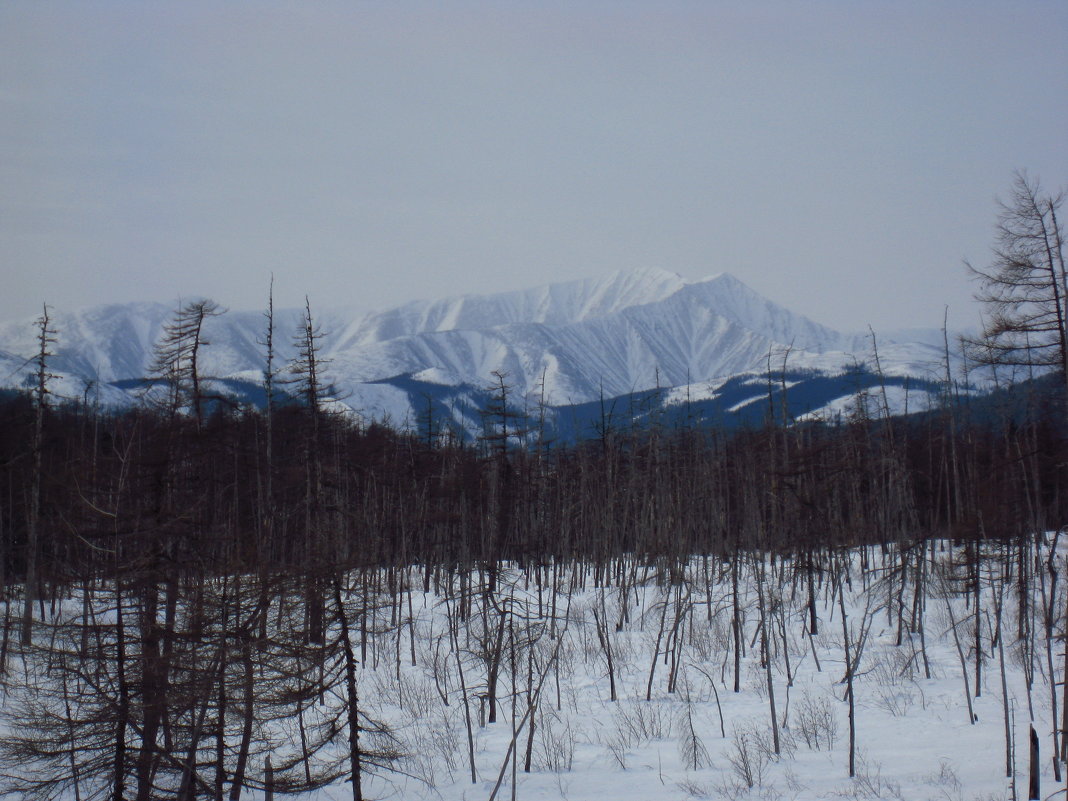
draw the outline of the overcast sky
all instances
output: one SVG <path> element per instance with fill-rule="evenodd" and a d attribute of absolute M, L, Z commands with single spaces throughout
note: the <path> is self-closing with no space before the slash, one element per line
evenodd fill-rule
<path fill-rule="evenodd" d="M 953 325 L 971 324 L 977 315 L 961 259 L 987 261 L 998 195 L 1007 193 L 1014 169 L 1026 169 L 1051 189 L 1068 185 L 1068 2 L 659 2 L 210 3 L 56 2 L 4 0 L 0 16 L 0 319 L 36 315 L 43 301 L 62 309 L 110 301 L 165 300 L 205 294 L 232 308 L 262 308 L 273 271 L 278 303 L 381 308 L 418 298 L 512 289 L 633 268 L 658 266 L 694 279 L 726 270 L 777 302 L 838 328 L 939 326 L 947 304 Z"/>

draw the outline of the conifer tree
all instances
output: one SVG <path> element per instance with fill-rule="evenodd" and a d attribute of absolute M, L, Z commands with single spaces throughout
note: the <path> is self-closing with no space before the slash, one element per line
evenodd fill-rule
<path fill-rule="evenodd" d="M 172 321 L 164 327 L 162 336 L 155 346 L 154 359 L 149 370 L 149 376 L 153 384 L 163 384 L 165 394 L 158 402 L 168 416 L 173 416 L 182 411 L 191 411 L 199 427 L 203 420 L 203 396 L 199 363 L 201 347 L 210 344 L 203 336 L 203 325 L 207 318 L 221 315 L 226 311 L 213 301 L 206 299 L 187 303 L 179 307 Z"/>
<path fill-rule="evenodd" d="M 982 287 L 975 297 L 986 307 L 987 314 L 981 336 L 969 343 L 972 357 L 981 363 L 1024 367 L 1047 366 L 1062 371 L 1068 381 L 1068 281 L 1063 254 L 1064 234 L 1057 216 L 1065 196 L 1063 190 L 1055 195 L 1045 194 L 1038 181 L 1019 171 L 1015 176 L 1010 199 L 1000 204 L 992 263 L 986 270 L 967 265 Z"/>

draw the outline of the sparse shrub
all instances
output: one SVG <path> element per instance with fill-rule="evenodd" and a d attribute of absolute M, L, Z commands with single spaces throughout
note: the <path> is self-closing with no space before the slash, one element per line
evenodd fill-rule
<path fill-rule="evenodd" d="M 430 715 L 431 711 L 438 704 L 438 696 L 437 691 L 433 684 L 423 678 L 406 673 L 402 673 L 396 684 L 396 695 L 398 704 L 410 717 L 412 721 L 420 720 Z"/>
<path fill-rule="evenodd" d="M 962 784 L 955 770 L 947 760 L 943 759 L 940 763 L 939 771 L 927 777 L 927 783 L 939 789 L 938 801 L 963 801 L 964 797 Z"/>
<path fill-rule="evenodd" d="M 763 785 L 767 768 L 771 761 L 771 751 L 761 741 L 769 736 L 753 722 L 737 724 L 732 731 L 732 740 L 725 754 L 735 776 L 748 789 Z"/>
<path fill-rule="evenodd" d="M 884 654 L 884 658 L 876 659 L 869 675 L 873 680 L 871 691 L 875 705 L 895 717 L 905 716 L 915 703 L 916 694 L 910 683 L 903 680 L 901 673 L 888 654 Z"/>
<path fill-rule="evenodd" d="M 639 745 L 655 739 L 664 739 L 670 736 L 671 728 L 661 704 L 642 701 L 620 703 L 614 714 L 619 741 L 628 745 Z"/>
<path fill-rule="evenodd" d="M 852 797 L 861 801 L 906 801 L 901 793 L 900 783 L 882 778 L 882 768 L 881 763 L 869 761 L 863 754 L 857 758 L 856 774 L 852 782 Z"/>
<path fill-rule="evenodd" d="M 715 632 L 706 625 L 697 624 L 695 619 L 695 625 L 689 627 L 689 639 L 688 644 L 693 650 L 694 654 L 699 662 L 709 662 L 717 653 L 721 653 L 723 649 L 717 646 Z"/>
<path fill-rule="evenodd" d="M 716 652 L 721 653 L 729 651 L 733 646 L 733 633 L 731 627 L 731 621 L 729 617 L 717 611 L 712 620 L 711 635 Z"/>
<path fill-rule="evenodd" d="M 793 771 L 787 766 L 784 772 L 784 777 L 787 788 L 798 797 L 807 791 L 808 787 L 802 783 Z"/>
<path fill-rule="evenodd" d="M 699 735 L 694 725 L 692 705 L 687 704 L 680 715 L 677 727 L 679 734 L 679 749 L 680 757 L 685 767 L 689 770 L 697 770 L 709 766 L 711 762 L 708 751 Z"/>
<path fill-rule="evenodd" d="M 806 692 L 801 697 L 795 707 L 793 728 L 801 737 L 810 750 L 829 750 L 833 747 L 838 735 L 838 721 L 835 707 L 825 695 L 813 695 Z"/>
<path fill-rule="evenodd" d="M 422 726 L 412 727 L 416 738 L 406 745 L 411 773 L 430 786 L 437 784 L 437 769 L 444 766 L 451 781 L 455 771 L 459 767 L 463 752 L 463 747 L 460 737 L 445 714 L 428 717 Z"/>
<path fill-rule="evenodd" d="M 613 639 L 612 644 L 613 658 L 616 669 L 618 673 L 622 674 L 627 671 L 633 662 L 635 653 L 631 638 L 627 636 L 620 636 Z"/>
<path fill-rule="evenodd" d="M 559 642 L 554 644 L 556 651 L 556 669 L 565 675 L 570 675 L 574 670 L 576 650 L 573 638 L 569 630 L 567 635 L 561 638 Z"/>
<path fill-rule="evenodd" d="M 700 799 L 711 798 L 711 788 L 702 785 L 692 780 L 685 780 L 676 783 L 676 786 L 690 798 L 696 798 Z"/>
<path fill-rule="evenodd" d="M 422 746 L 427 750 L 433 752 L 443 760 L 450 771 L 455 770 L 458 766 L 462 751 L 462 743 L 458 732 L 452 725 L 447 715 L 443 712 L 428 726 Z"/>
<path fill-rule="evenodd" d="M 767 701 L 767 677 L 764 668 L 757 659 L 752 659 L 747 665 L 746 670 L 745 689 L 754 693 L 763 701 Z"/>
<path fill-rule="evenodd" d="M 569 721 L 563 720 L 554 712 L 550 711 L 541 716 L 539 724 L 535 730 L 535 739 L 534 760 L 538 767 L 557 773 L 570 771 L 573 763 L 576 739 L 576 735 Z"/>
<path fill-rule="evenodd" d="M 622 770 L 626 770 L 628 766 L 627 764 L 628 752 L 627 745 L 620 736 L 616 735 L 609 738 L 605 744 L 607 750 L 612 758 Z"/>

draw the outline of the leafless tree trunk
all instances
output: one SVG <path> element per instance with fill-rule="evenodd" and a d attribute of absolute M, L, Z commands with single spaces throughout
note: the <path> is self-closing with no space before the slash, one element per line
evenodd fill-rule
<path fill-rule="evenodd" d="M 28 645 L 32 642 L 33 619 L 33 604 L 39 595 L 38 580 L 38 566 L 40 507 L 41 503 L 43 422 L 49 392 L 47 388 L 48 380 L 53 377 L 47 370 L 47 361 L 51 354 L 49 346 L 55 343 L 55 330 L 51 328 L 47 304 L 37 322 L 39 347 L 36 359 L 35 409 L 32 457 L 33 461 L 27 519 L 26 568 L 21 637 L 22 645 Z"/>
<path fill-rule="evenodd" d="M 844 598 L 844 581 L 839 580 L 839 602 L 843 633 L 843 644 L 845 665 L 846 669 L 845 676 L 847 689 L 849 736 L 849 775 L 852 779 L 856 774 L 856 730 L 854 684 L 853 680 L 855 664 L 854 658 L 851 654 L 850 638 Z"/>
<path fill-rule="evenodd" d="M 756 577 L 760 623 L 761 646 L 766 678 L 770 716 L 772 727 L 774 754 L 781 753 L 778 721 L 776 710 L 772 665 L 771 640 L 768 631 L 770 625 L 764 584 L 765 574 L 765 568 L 760 555 L 756 555 L 755 576 Z"/>
<path fill-rule="evenodd" d="M 357 689 L 356 662 L 351 641 L 349 622 L 341 594 L 341 584 L 339 576 L 334 579 L 334 597 L 338 620 L 341 627 L 341 643 L 343 651 L 347 708 L 348 741 L 350 768 L 350 780 L 352 785 L 353 801 L 363 801 L 361 774 L 359 736 L 360 727 L 359 718 L 360 709 Z"/>
<path fill-rule="evenodd" d="M 601 611 L 600 616 L 595 605 L 593 611 L 598 638 L 606 657 L 608 674 L 610 685 L 610 701 L 617 702 L 615 675 L 610 634 L 607 623 L 607 616 L 604 606 L 604 592 L 602 588 L 599 598 L 601 605 Z"/>

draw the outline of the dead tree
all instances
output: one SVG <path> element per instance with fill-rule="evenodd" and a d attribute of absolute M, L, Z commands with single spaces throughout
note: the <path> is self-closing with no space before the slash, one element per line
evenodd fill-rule
<path fill-rule="evenodd" d="M 980 363 L 996 365 L 1049 366 L 1062 371 L 1063 379 L 1068 383 L 1068 281 L 1063 252 L 1065 234 L 1056 216 L 1066 196 L 1063 191 L 1053 195 L 1045 194 L 1037 180 L 1019 171 L 1014 177 L 1010 200 L 1000 203 L 993 260 L 989 268 L 983 270 L 967 265 L 982 287 L 976 297 L 988 312 L 981 337 L 968 342 L 971 357 Z"/>
<path fill-rule="evenodd" d="M 38 594 L 38 570 L 39 532 L 42 473 L 42 450 L 43 424 L 49 391 L 47 387 L 49 379 L 55 377 L 48 372 L 48 360 L 52 355 L 49 347 L 56 342 L 55 331 L 50 325 L 48 306 L 44 304 L 42 312 L 36 323 L 38 330 L 38 351 L 35 359 L 36 365 L 34 399 L 34 429 L 32 445 L 32 466 L 29 503 L 27 513 L 27 533 L 24 602 L 22 618 L 21 641 L 24 646 L 32 641 L 33 619 L 33 604 Z"/>
<path fill-rule="evenodd" d="M 205 395 L 202 391 L 200 365 L 201 347 L 211 344 L 203 337 L 203 325 L 208 318 L 221 315 L 226 311 L 213 301 L 206 299 L 187 303 L 179 307 L 172 321 L 164 326 L 163 333 L 154 350 L 154 358 L 149 370 L 149 385 L 146 389 L 146 396 L 153 398 L 167 416 L 172 417 L 183 411 L 191 413 L 199 429 L 203 421 Z M 155 393 L 156 385 L 163 385 L 163 398 Z"/>

